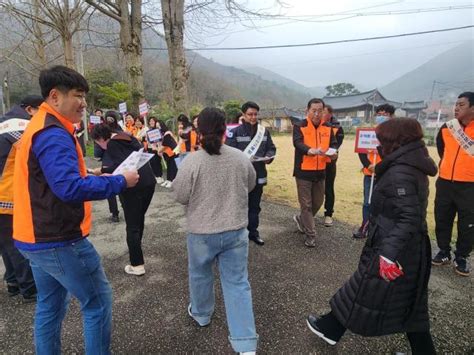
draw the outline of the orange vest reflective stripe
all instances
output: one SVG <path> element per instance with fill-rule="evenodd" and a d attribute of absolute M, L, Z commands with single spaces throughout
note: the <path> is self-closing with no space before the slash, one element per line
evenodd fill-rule
<path fill-rule="evenodd" d="M 374 166 L 381 162 L 382 159 L 381 158 L 377 152 L 374 155 L 374 152 L 370 152 L 372 153 L 368 153 L 367 156 L 371 164 L 374 164 Z M 372 174 L 372 173 L 369 169 L 364 167 L 362 171 L 363 171 L 364 175 L 371 176 Z"/>
<path fill-rule="evenodd" d="M 70 135 L 75 144 L 80 175 L 84 178 L 87 174 L 86 168 L 81 149 L 74 134 L 74 127 L 72 123 L 58 113 L 46 103 L 42 103 L 36 114 L 32 118 L 20 141 L 15 161 L 14 180 L 14 202 L 13 235 L 14 239 L 26 243 L 55 242 L 72 240 L 87 236 L 90 232 L 91 222 L 91 202 L 77 203 L 66 203 L 60 200 L 52 191 L 48 184 L 37 159 L 32 150 L 33 137 L 47 127 L 56 126 L 66 130 Z"/>
<path fill-rule="evenodd" d="M 469 155 L 459 144 L 448 128 L 444 127 L 441 132 L 442 137 L 444 144 L 444 150 L 443 157 L 440 162 L 439 176 L 444 179 L 453 181 L 464 182 L 474 182 L 474 157 Z M 474 139 L 474 121 L 471 121 L 469 125 L 464 130 L 465 134 L 472 139 Z"/>
<path fill-rule="evenodd" d="M 330 144 L 331 131 L 331 127 L 326 126 L 322 123 L 316 128 L 310 119 L 307 118 L 307 127 L 301 127 L 301 131 L 303 135 L 304 139 L 303 138 L 304 144 L 312 148 L 317 148 L 321 150 L 325 151 L 329 148 Z M 301 170 L 306 171 L 312 171 L 325 170 L 328 157 L 321 155 L 311 156 L 307 155 L 303 155 L 303 158 L 301 166 Z"/>

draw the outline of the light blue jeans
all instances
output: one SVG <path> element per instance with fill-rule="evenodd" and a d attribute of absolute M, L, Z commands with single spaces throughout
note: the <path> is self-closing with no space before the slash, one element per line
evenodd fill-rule
<path fill-rule="evenodd" d="M 71 294 L 79 300 L 83 317 L 85 345 L 85 354 L 110 354 L 110 348 L 112 313 L 112 291 L 101 264 L 100 257 L 90 242 L 86 238 L 64 247 L 42 250 L 21 252 L 30 262 L 37 288 L 38 294 L 35 319 L 35 349 L 37 355 L 55 355 L 61 353 L 61 325 L 67 310 Z"/>
<path fill-rule="evenodd" d="M 189 282 L 192 317 L 201 325 L 206 325 L 210 323 L 214 309 L 215 299 L 214 292 L 213 263 L 217 263 L 219 270 L 225 305 L 227 321 L 230 335 L 229 340 L 235 352 L 241 352 L 256 351 L 258 336 L 256 332 L 252 303 L 251 289 L 248 280 L 248 229 L 243 229 L 215 234 L 189 234 L 187 238 L 188 258 Z"/>

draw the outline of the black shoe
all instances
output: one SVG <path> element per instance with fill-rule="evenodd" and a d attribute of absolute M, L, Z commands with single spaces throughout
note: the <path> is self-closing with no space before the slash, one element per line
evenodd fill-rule
<path fill-rule="evenodd" d="M 451 256 L 449 251 L 441 250 L 440 250 L 432 260 L 432 265 L 440 266 L 441 265 L 447 265 L 451 263 Z"/>
<path fill-rule="evenodd" d="M 457 256 L 456 258 L 455 256 L 454 262 L 455 272 L 462 276 L 469 276 L 470 272 L 470 269 L 466 258 L 465 257 Z"/>
<path fill-rule="evenodd" d="M 35 303 L 37 300 L 37 289 L 35 285 L 31 287 L 22 295 L 23 297 L 23 303 Z"/>
<path fill-rule="evenodd" d="M 318 327 L 317 322 L 320 319 L 312 315 L 309 315 L 306 321 L 308 326 L 311 331 L 319 337 L 326 341 L 329 345 L 334 345 L 338 342 L 325 336 L 322 330 Z"/>
<path fill-rule="evenodd" d="M 18 285 L 14 284 L 7 284 L 7 289 L 8 295 L 9 297 L 13 297 L 19 294 L 20 294 L 20 290 Z"/>
<path fill-rule="evenodd" d="M 253 241 L 255 243 L 260 246 L 263 246 L 265 243 L 263 239 L 262 239 L 258 236 L 251 236 L 253 237 L 249 237 L 249 240 Z"/>
<path fill-rule="evenodd" d="M 23 297 L 23 303 L 36 303 L 37 301 L 37 292 L 30 294 L 24 294 Z"/>
<path fill-rule="evenodd" d="M 367 237 L 367 233 L 364 231 L 363 227 L 360 227 L 357 231 L 352 234 L 353 238 L 358 239 L 363 239 Z"/>
<path fill-rule="evenodd" d="M 120 221 L 119 218 L 118 213 L 117 215 L 113 215 L 110 217 L 110 221 L 114 223 L 118 223 Z"/>

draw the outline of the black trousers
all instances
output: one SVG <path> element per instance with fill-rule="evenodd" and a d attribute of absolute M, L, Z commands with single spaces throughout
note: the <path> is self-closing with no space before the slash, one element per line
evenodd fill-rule
<path fill-rule="evenodd" d="M 84 134 L 77 138 L 77 139 L 81 148 L 83 156 L 84 158 L 86 155 L 86 147 L 84 138 Z"/>
<path fill-rule="evenodd" d="M 121 193 L 119 196 L 124 212 L 124 216 L 126 224 L 126 239 L 129 251 L 130 262 L 132 266 L 144 265 L 144 259 L 142 249 L 142 241 L 144 229 L 145 215 L 154 194 L 155 186 L 151 186 L 137 189 L 128 189 Z"/>
<path fill-rule="evenodd" d="M 455 252 L 456 256 L 468 257 L 473 248 L 474 240 L 474 183 L 466 182 L 453 182 L 439 178 L 436 182 L 435 211 L 435 219 L 436 225 L 435 229 L 437 242 L 438 246 L 441 250 L 450 251 L 453 225 L 456 214 L 458 215 L 457 228 L 458 235 Z"/>
<path fill-rule="evenodd" d="M 249 232 L 249 238 L 254 238 L 259 237 L 258 226 L 259 228 L 259 214 L 261 210 L 260 204 L 263 191 L 263 185 L 257 184 L 253 190 L 248 194 L 248 202 L 249 206 L 248 209 L 248 220 L 249 220 L 247 228 Z"/>
<path fill-rule="evenodd" d="M 113 196 L 107 199 L 109 208 L 109 212 L 113 215 L 116 216 L 118 216 L 119 213 L 118 206 L 116 198 L 116 196 Z"/>
<path fill-rule="evenodd" d="M 167 167 L 167 179 L 168 181 L 172 181 L 175 179 L 177 172 L 177 166 L 174 157 L 169 157 L 165 154 L 163 154 Z"/>
<path fill-rule="evenodd" d="M 157 177 L 162 177 L 163 174 L 161 157 L 154 151 L 150 149 L 149 148 L 148 152 L 155 155 L 151 158 L 150 163 L 151 167 L 156 178 Z"/>
<path fill-rule="evenodd" d="M 332 161 L 332 162 L 327 164 L 325 172 L 326 175 L 325 180 L 325 200 L 324 205 L 325 211 L 324 215 L 332 217 L 333 213 L 334 213 L 335 195 L 334 185 L 336 176 L 336 161 Z"/>
<path fill-rule="evenodd" d="M 29 261 L 25 259 L 15 246 L 12 236 L 13 216 L 5 214 L 0 214 L 0 249 L 6 270 L 5 273 L 4 278 L 8 285 L 18 286 L 22 295 L 29 295 L 36 292 L 36 288 Z"/>
<path fill-rule="evenodd" d="M 427 355 L 436 354 L 434 346 L 431 335 L 429 331 L 425 332 L 407 332 L 406 334 L 409 341 L 412 352 L 412 354 L 417 355 Z M 339 341 L 344 334 L 346 329 L 337 319 L 331 312 L 321 317 L 317 324 L 325 336 L 335 341 Z"/>

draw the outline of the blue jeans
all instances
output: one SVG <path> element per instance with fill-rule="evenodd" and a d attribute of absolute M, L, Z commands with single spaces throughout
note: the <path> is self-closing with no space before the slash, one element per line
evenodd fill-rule
<path fill-rule="evenodd" d="M 362 213 L 363 220 L 362 225 L 364 225 L 368 221 L 370 212 L 369 195 L 370 190 L 371 176 L 364 175 L 363 186 L 363 191 L 364 197 Z"/>
<path fill-rule="evenodd" d="M 258 336 L 256 333 L 252 302 L 251 289 L 248 280 L 248 232 L 245 228 L 235 231 L 231 231 L 215 234 L 189 234 L 187 238 L 189 281 L 192 316 L 200 325 L 209 325 L 214 309 L 215 299 L 214 292 L 213 273 L 212 268 L 215 261 L 218 265 L 225 304 L 227 321 L 230 335 L 229 339 L 234 351 L 239 352 L 255 351 L 257 347 Z"/>
<path fill-rule="evenodd" d="M 83 317 L 85 345 L 85 354 L 110 354 L 110 346 L 112 315 L 112 291 L 101 264 L 100 257 L 90 242 L 86 238 L 65 247 L 33 251 L 20 251 L 30 262 L 37 287 L 38 295 L 36 308 L 34 336 L 36 354 L 40 355 L 61 354 L 61 325 L 67 310 L 71 294 L 79 300 Z"/>

